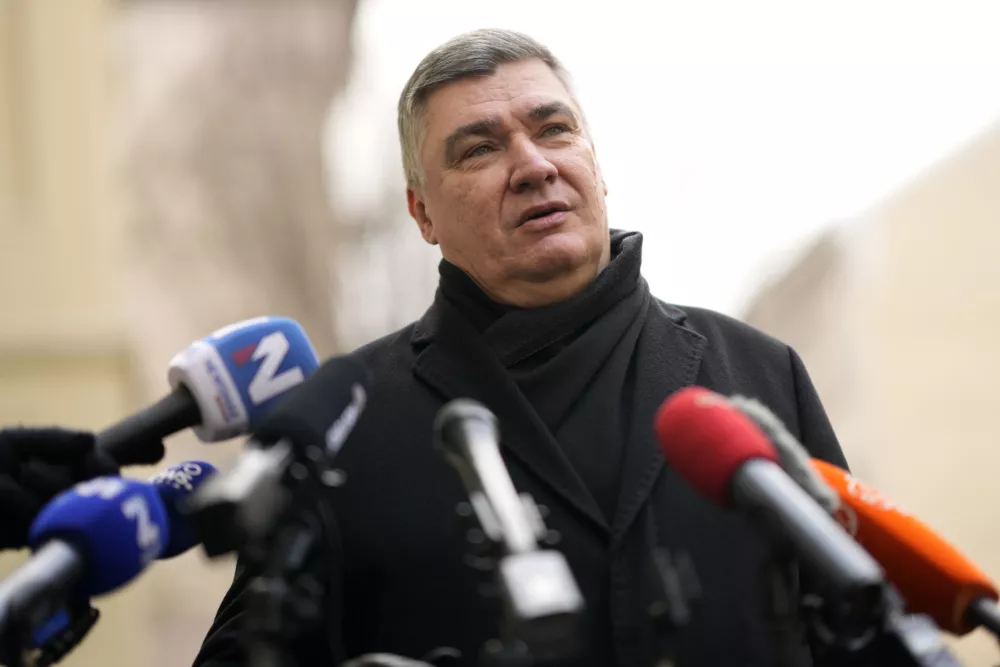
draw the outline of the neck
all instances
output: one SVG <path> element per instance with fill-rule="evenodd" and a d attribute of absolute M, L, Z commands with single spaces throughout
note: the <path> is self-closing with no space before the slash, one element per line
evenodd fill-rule
<path fill-rule="evenodd" d="M 500 304 L 527 309 L 544 307 L 568 300 L 585 290 L 608 264 L 605 262 L 597 267 L 586 267 L 586 270 L 579 270 L 571 274 L 539 282 L 521 281 L 499 289 L 492 289 L 478 280 L 470 273 L 470 277 L 489 298 Z"/>
<path fill-rule="evenodd" d="M 462 270 L 476 285 L 483 293 L 496 303 L 506 306 L 527 309 L 546 307 L 571 299 L 584 291 L 604 270 L 610 264 L 611 254 L 610 237 L 594 261 L 582 264 L 570 270 L 554 276 L 549 275 L 541 276 L 535 281 L 532 277 L 515 279 L 491 285 L 480 279 L 473 270 L 459 261 L 446 260 Z"/>
<path fill-rule="evenodd" d="M 591 307 L 584 304 L 602 303 L 605 298 L 615 299 L 632 290 L 640 279 L 641 253 L 641 233 L 612 230 L 609 246 L 609 256 L 614 254 L 614 260 L 590 267 L 590 273 L 572 280 L 551 281 L 542 285 L 529 283 L 520 286 L 513 298 L 502 292 L 488 290 L 467 271 L 445 259 L 440 262 L 440 294 L 460 310 L 481 333 L 502 319 L 511 320 L 512 326 L 530 329 L 535 325 L 524 323 L 540 315 L 555 311 L 566 312 L 581 308 L 588 312 Z"/>

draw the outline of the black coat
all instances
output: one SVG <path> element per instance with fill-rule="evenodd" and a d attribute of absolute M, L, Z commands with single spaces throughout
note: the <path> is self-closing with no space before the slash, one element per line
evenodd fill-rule
<path fill-rule="evenodd" d="M 479 647 L 497 632 L 495 610 L 477 593 L 478 575 L 462 562 L 465 545 L 454 507 L 467 496 L 457 474 L 432 447 L 432 424 L 437 411 L 450 399 L 465 397 L 481 401 L 496 414 L 501 425 L 503 454 L 515 486 L 549 509 L 546 525 L 562 534 L 560 548 L 565 554 L 587 602 L 587 654 L 576 664 L 597 667 L 652 667 L 656 657 L 655 632 L 645 613 L 651 597 L 650 554 L 655 544 L 691 554 L 703 590 L 694 619 L 676 639 L 679 667 L 775 665 L 774 637 L 792 665 L 812 664 L 793 618 L 788 633 L 776 633 L 763 621 L 762 572 L 769 550 L 753 526 L 737 513 L 716 508 L 696 494 L 666 464 L 651 438 L 626 444 L 617 513 L 610 525 L 572 467 L 538 420 L 511 405 L 503 369 L 485 354 L 468 322 L 440 297 L 419 322 L 354 352 L 373 372 L 375 383 L 370 402 L 338 459 L 348 483 L 330 494 L 339 532 L 330 561 L 334 573 L 324 628 L 296 645 L 301 667 L 336 665 L 350 656 L 377 651 L 418 657 L 439 646 L 458 647 L 472 666 Z M 736 320 L 703 309 L 674 307 L 654 299 L 637 348 L 635 421 L 652 425 L 656 409 L 669 394 L 694 383 L 727 395 L 737 393 L 757 398 L 774 411 L 815 457 L 846 466 L 841 449 L 800 358 L 788 346 Z M 241 565 L 195 664 L 203 667 L 246 664 L 237 638 L 249 573 Z"/>

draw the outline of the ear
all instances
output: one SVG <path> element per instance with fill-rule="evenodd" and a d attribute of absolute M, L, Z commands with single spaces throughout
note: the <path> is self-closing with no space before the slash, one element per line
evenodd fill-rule
<path fill-rule="evenodd" d="M 422 236 L 427 243 L 433 245 L 437 245 L 437 241 L 432 221 L 427 214 L 425 203 L 418 192 L 412 188 L 407 188 L 406 194 L 409 213 L 417 223 Z"/>

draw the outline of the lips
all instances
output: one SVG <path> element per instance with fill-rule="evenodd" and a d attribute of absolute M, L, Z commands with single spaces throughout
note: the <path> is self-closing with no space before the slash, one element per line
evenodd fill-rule
<path fill-rule="evenodd" d="M 542 218 L 553 213 L 569 211 L 569 207 L 565 202 L 557 201 L 553 201 L 531 207 L 525 210 L 521 215 L 518 222 L 518 227 L 532 220 Z"/>

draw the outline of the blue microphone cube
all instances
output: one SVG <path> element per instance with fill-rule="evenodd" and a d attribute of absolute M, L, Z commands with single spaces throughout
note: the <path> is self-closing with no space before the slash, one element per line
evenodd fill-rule
<path fill-rule="evenodd" d="M 171 537 L 167 512 L 156 488 L 147 483 L 108 475 L 81 483 L 57 496 L 43 508 L 32 524 L 29 533 L 29 545 L 34 551 L 49 540 L 58 539 L 73 545 L 84 561 L 84 573 L 78 591 L 87 598 L 111 592 L 134 578 L 154 559 L 162 554 Z"/>
<path fill-rule="evenodd" d="M 150 482 L 158 491 L 167 511 L 170 527 L 170 537 L 163 552 L 159 557 L 161 560 L 172 558 L 185 552 L 196 545 L 198 541 L 190 520 L 183 512 L 182 505 L 206 480 L 218 471 L 211 463 L 200 461 L 186 461 L 170 467 L 153 477 Z"/>

